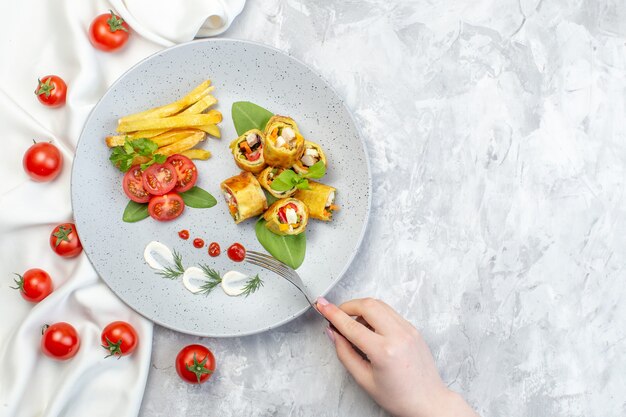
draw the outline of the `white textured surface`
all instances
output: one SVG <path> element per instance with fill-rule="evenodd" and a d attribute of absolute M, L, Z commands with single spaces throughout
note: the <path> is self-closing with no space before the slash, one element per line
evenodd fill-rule
<path fill-rule="evenodd" d="M 312 66 L 334 85 L 355 114 L 368 145 L 374 177 L 372 222 L 360 255 L 346 277 L 328 298 L 336 302 L 360 296 L 376 296 L 387 301 L 420 328 L 429 342 L 445 381 L 465 396 L 484 416 L 623 416 L 626 412 L 626 313 L 624 267 L 626 256 L 626 213 L 624 201 L 626 150 L 626 4 L 622 1 L 577 0 L 375 1 L 357 2 L 331 1 L 250 1 L 227 35 L 266 43 L 287 51 Z M 365 416 L 385 414 L 347 376 L 322 332 L 323 324 L 312 312 L 267 334 L 229 340 L 199 339 L 156 327 L 152 367 L 141 416 Z M 210 382 L 197 388 L 179 383 L 172 363 L 179 348 L 194 341 L 208 345 L 216 354 L 219 369 Z"/>

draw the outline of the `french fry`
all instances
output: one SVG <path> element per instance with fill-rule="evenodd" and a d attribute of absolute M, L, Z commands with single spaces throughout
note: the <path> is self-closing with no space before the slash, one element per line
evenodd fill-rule
<path fill-rule="evenodd" d="M 221 134 L 218 126 L 216 125 L 205 125 L 203 126 L 196 126 L 195 129 L 199 129 L 216 138 L 221 138 Z"/>
<path fill-rule="evenodd" d="M 146 118 L 156 118 L 167 117 L 177 113 L 195 103 L 214 90 L 214 87 L 210 87 L 211 82 L 210 80 L 206 80 L 181 99 L 165 105 L 123 117 L 119 121 L 120 123 L 143 119 Z"/>
<path fill-rule="evenodd" d="M 149 139 L 156 143 L 158 147 L 163 147 L 184 139 L 199 132 L 195 129 L 175 129 L 154 137 Z"/>
<path fill-rule="evenodd" d="M 150 161 L 150 158 L 149 158 L 145 156 L 137 156 L 135 157 L 134 157 L 132 162 L 132 166 L 146 163 Z"/>
<path fill-rule="evenodd" d="M 117 131 L 121 133 L 133 132 L 141 130 L 164 129 L 168 129 L 188 127 L 199 126 L 218 123 L 222 121 L 222 114 L 216 110 L 212 110 L 205 114 L 184 115 L 161 118 L 140 119 L 121 122 L 118 125 Z"/>
<path fill-rule="evenodd" d="M 169 145 L 159 148 L 155 153 L 163 155 L 168 156 L 181 153 L 190 149 L 197 145 L 200 142 L 205 139 L 206 135 L 203 131 L 197 131 L 196 132 L 188 136 Z"/>
<path fill-rule="evenodd" d="M 108 147 L 121 146 L 125 143 L 125 139 L 127 138 L 130 140 L 141 138 L 151 138 L 162 134 L 168 131 L 168 129 L 158 129 L 154 130 L 147 130 L 141 131 L 120 135 L 106 136 L 106 143 Z"/>
<path fill-rule="evenodd" d="M 205 150 L 201 149 L 190 149 L 179 153 L 191 159 L 201 160 L 205 160 L 210 159 L 211 155 L 210 151 Z"/>
<path fill-rule="evenodd" d="M 193 104 L 191 106 L 179 113 L 180 115 L 189 114 L 197 114 L 201 113 L 210 107 L 216 104 L 218 100 L 214 96 L 210 95 L 206 95 L 205 97 Z"/>

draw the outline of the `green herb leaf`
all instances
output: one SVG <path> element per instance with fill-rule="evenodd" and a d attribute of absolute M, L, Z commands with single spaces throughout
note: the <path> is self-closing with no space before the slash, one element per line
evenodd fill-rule
<path fill-rule="evenodd" d="M 298 174 L 291 170 L 287 169 L 277 176 L 272 182 L 270 187 L 274 190 L 279 191 L 288 191 L 294 188 L 301 178 Z"/>
<path fill-rule="evenodd" d="M 323 161 L 320 160 L 310 167 L 309 168 L 307 173 L 303 175 L 303 177 L 308 178 L 317 179 L 321 178 L 325 175 L 326 171 L 326 166 Z"/>
<path fill-rule="evenodd" d="M 161 270 L 156 273 L 165 278 L 171 279 L 175 279 L 180 277 L 185 273 L 185 269 L 182 263 L 182 255 L 174 250 L 173 253 L 174 265 L 167 267 Z"/>
<path fill-rule="evenodd" d="M 158 145 L 154 142 L 145 138 L 140 138 L 132 140 L 126 139 L 124 146 L 117 146 L 113 148 L 109 160 L 123 172 L 127 172 L 131 168 L 134 157 L 141 156 L 149 157 L 150 161 L 141 165 L 141 169 L 143 170 L 155 163 L 161 163 L 165 162 L 166 158 L 164 155 L 154 154 L 158 149 Z"/>
<path fill-rule="evenodd" d="M 251 129 L 258 129 L 262 131 L 264 130 L 267 123 L 274 114 L 271 112 L 253 103 L 245 101 L 234 102 L 231 109 L 231 113 L 234 125 L 238 135 L 241 135 Z"/>
<path fill-rule="evenodd" d="M 302 179 L 296 184 L 296 188 L 303 190 L 307 190 L 310 189 L 309 183 L 307 179 L 300 178 Z"/>
<path fill-rule="evenodd" d="M 185 192 L 180 193 L 180 195 L 187 206 L 195 208 L 209 208 L 215 206 L 217 203 L 217 201 L 211 194 L 197 186 L 192 187 L 192 188 Z"/>
<path fill-rule="evenodd" d="M 259 277 L 258 273 L 256 276 L 251 278 L 247 280 L 243 288 L 243 290 L 242 295 L 246 295 L 244 296 L 247 297 L 251 294 L 255 292 L 261 287 L 264 285 L 263 280 Z"/>
<path fill-rule="evenodd" d="M 130 223 L 136 222 L 144 219 L 149 216 L 148 207 L 148 203 L 138 203 L 131 200 L 128 203 L 124 211 L 122 221 Z"/>
<path fill-rule="evenodd" d="M 260 217 L 255 226 L 255 231 L 258 240 L 261 244 L 272 256 L 293 268 L 297 269 L 304 261 L 306 249 L 306 239 L 305 232 L 295 235 L 290 235 L 282 236 L 272 233 L 266 226 L 266 221 Z"/>
<path fill-rule="evenodd" d="M 203 271 L 204 274 L 207 279 L 207 281 L 200 286 L 200 290 L 197 294 L 203 294 L 207 295 L 222 282 L 222 278 L 218 272 L 207 265 L 205 264 L 199 266 Z"/>

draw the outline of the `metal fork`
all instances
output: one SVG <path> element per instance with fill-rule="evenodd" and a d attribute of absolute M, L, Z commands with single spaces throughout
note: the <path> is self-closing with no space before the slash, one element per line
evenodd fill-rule
<path fill-rule="evenodd" d="M 254 251 L 247 251 L 244 260 L 249 263 L 262 267 L 271 271 L 284 278 L 297 288 L 304 296 L 313 309 L 321 316 L 328 321 L 317 309 L 315 299 L 309 294 L 307 289 L 297 272 L 287 265 L 269 255 Z"/>
<path fill-rule="evenodd" d="M 304 296 L 314 311 L 315 311 L 328 322 L 330 328 L 337 333 L 343 336 L 339 331 L 316 307 L 316 303 L 309 293 L 301 278 L 294 269 L 269 255 L 254 251 L 247 251 L 244 260 L 249 263 L 269 270 L 284 278 L 297 288 Z M 359 355 L 364 359 L 369 361 L 366 354 L 353 344 L 351 345 Z"/>

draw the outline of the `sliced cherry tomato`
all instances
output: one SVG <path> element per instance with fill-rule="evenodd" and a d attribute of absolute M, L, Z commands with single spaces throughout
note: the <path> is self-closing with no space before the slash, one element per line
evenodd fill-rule
<path fill-rule="evenodd" d="M 205 243 L 203 239 L 199 238 L 195 238 L 193 242 L 194 247 L 197 248 L 203 248 Z"/>
<path fill-rule="evenodd" d="M 146 191 L 153 195 L 162 195 L 167 193 L 173 189 L 176 185 L 177 179 L 177 175 L 174 167 L 166 162 L 162 164 L 154 164 L 149 167 L 143 172 L 142 177 L 144 188 Z"/>
<path fill-rule="evenodd" d="M 170 193 L 160 196 L 153 196 L 148 205 L 148 210 L 151 217 L 160 221 L 167 221 L 175 219 L 182 214 L 185 206 L 181 197 L 175 193 Z"/>
<path fill-rule="evenodd" d="M 247 158 L 250 162 L 253 162 L 259 159 L 261 155 L 262 150 L 257 150 L 248 155 Z"/>
<path fill-rule="evenodd" d="M 179 230 L 178 234 L 181 239 L 185 240 L 189 239 L 189 231 L 184 229 L 180 231 Z"/>
<path fill-rule="evenodd" d="M 101 50 L 109 52 L 114 51 L 122 47 L 128 41 L 130 28 L 124 20 L 110 11 L 110 14 L 102 14 L 96 17 L 89 27 L 89 38 L 93 46 Z"/>
<path fill-rule="evenodd" d="M 74 224 L 72 223 L 65 223 L 57 226 L 52 232 L 50 236 L 50 246 L 59 256 L 68 258 L 70 257 L 74 257 L 80 254 L 82 250 L 82 246 Z"/>
<path fill-rule="evenodd" d="M 220 245 L 216 242 L 212 242 L 209 246 L 208 251 L 209 255 L 213 257 L 216 257 L 220 255 L 221 251 Z"/>
<path fill-rule="evenodd" d="M 58 107 L 66 103 L 67 84 L 61 78 L 55 75 L 48 75 L 38 80 L 38 85 L 35 93 L 42 104 L 49 107 Z"/>
<path fill-rule="evenodd" d="M 139 165 L 135 165 L 129 169 L 129 170 L 124 176 L 122 181 L 123 183 L 123 189 L 126 195 L 133 201 L 140 203 L 145 203 L 149 202 L 151 196 L 145 189 L 143 183 L 143 176 Z"/>
<path fill-rule="evenodd" d="M 181 379 L 186 382 L 193 384 L 200 384 L 205 382 L 210 378 L 216 367 L 215 357 L 211 351 L 204 346 L 196 344 L 185 346 L 178 354 L 175 363 L 176 370 Z"/>
<path fill-rule="evenodd" d="M 228 248 L 227 253 L 228 257 L 232 260 L 236 262 L 241 262 L 245 259 L 246 252 L 245 248 L 239 243 L 234 243 Z"/>
<path fill-rule="evenodd" d="M 116 321 L 107 325 L 103 330 L 101 336 L 102 347 L 106 349 L 109 353 L 106 357 L 113 356 L 117 356 L 119 357 L 128 355 L 135 351 L 138 343 L 138 335 L 133 326 L 126 322 L 122 321 Z"/>
<path fill-rule="evenodd" d="M 42 182 L 54 180 L 61 171 L 63 163 L 62 155 L 56 146 L 47 142 L 42 142 L 33 144 L 25 153 L 23 159 L 23 167 L 25 171 L 33 180 Z"/>
<path fill-rule="evenodd" d="M 36 268 L 27 270 L 23 275 L 15 274 L 20 278 L 14 280 L 17 286 L 11 288 L 19 290 L 24 299 L 30 302 L 39 302 L 49 295 L 53 289 L 52 281 L 48 273 L 41 269 Z"/>
<path fill-rule="evenodd" d="M 177 174 L 177 181 L 174 190 L 175 191 L 180 193 L 188 190 L 194 186 L 197 180 L 198 173 L 195 164 L 190 159 L 183 155 L 177 154 L 168 157 L 166 161 L 174 166 Z"/>
<path fill-rule="evenodd" d="M 66 360 L 72 358 L 78 352 L 80 345 L 80 339 L 76 330 L 73 326 L 65 322 L 59 322 L 46 327 L 44 327 L 41 343 L 41 348 L 44 354 L 50 357 L 60 360 Z"/>

